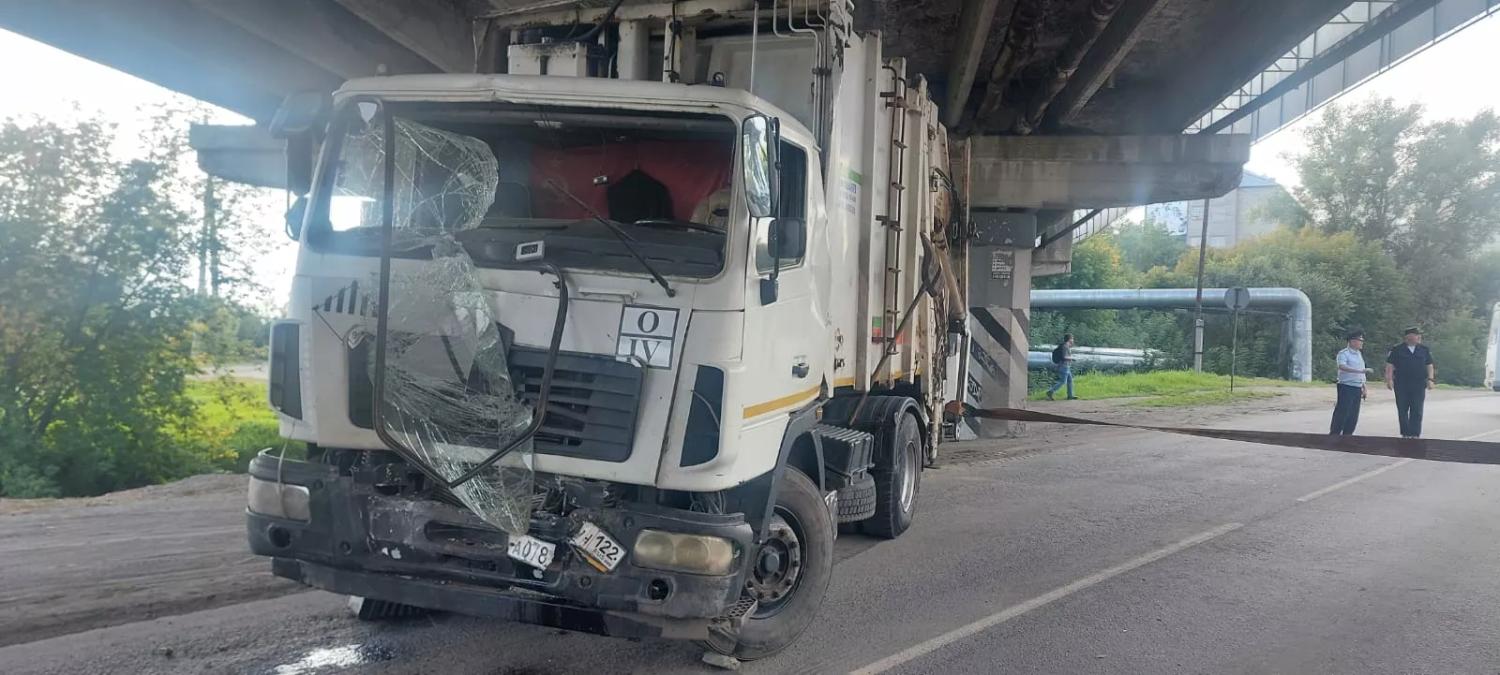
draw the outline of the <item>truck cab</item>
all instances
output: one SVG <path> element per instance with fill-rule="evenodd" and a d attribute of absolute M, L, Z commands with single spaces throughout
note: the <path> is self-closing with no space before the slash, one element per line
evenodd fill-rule
<path fill-rule="evenodd" d="M 839 523 L 891 538 L 911 526 L 923 463 L 934 456 L 951 367 L 962 352 L 951 347 L 938 288 L 962 247 L 933 195 L 948 163 L 924 90 L 878 57 L 878 43 L 855 36 L 836 4 L 795 50 L 781 54 L 761 43 L 760 31 L 792 31 L 800 17 L 725 15 L 741 28 L 691 45 L 704 63 L 691 74 L 674 73 L 673 51 L 687 49 L 682 24 L 598 21 L 598 43 L 542 41 L 512 45 L 511 73 L 382 77 L 351 81 L 332 96 L 290 100 L 279 119 L 292 147 L 319 147 L 298 198 L 294 226 L 301 246 L 286 315 L 272 327 L 270 401 L 287 439 L 307 444 L 305 460 L 267 451 L 251 464 L 248 529 L 252 551 L 270 557 L 276 574 L 363 600 L 368 617 L 412 607 L 455 611 L 611 635 L 692 638 L 723 654 L 750 660 L 782 650 L 812 621 L 830 577 Z M 620 76 L 619 59 L 637 35 L 662 35 L 664 82 Z M 808 92 L 770 84 L 787 54 L 809 56 Z M 757 74 L 769 91 L 798 94 L 774 103 L 751 92 Z M 588 65 L 599 45 L 617 52 L 609 66 Z M 904 94 L 893 109 L 879 87 Z"/>

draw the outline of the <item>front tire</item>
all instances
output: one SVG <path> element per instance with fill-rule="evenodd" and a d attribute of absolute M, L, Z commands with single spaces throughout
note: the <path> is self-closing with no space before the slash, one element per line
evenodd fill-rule
<path fill-rule="evenodd" d="M 776 654 L 796 640 L 811 623 L 822 602 L 832 575 L 835 524 L 816 485 L 798 469 L 787 467 L 776 498 L 772 522 L 768 525 L 766 537 L 751 563 L 746 592 L 758 598 L 759 604 L 740 630 L 737 643 L 731 651 L 710 642 L 710 648 L 743 660 L 755 660 Z"/>
<path fill-rule="evenodd" d="M 888 453 L 877 453 L 877 464 L 870 470 L 875 480 L 877 493 L 875 515 L 860 524 L 865 534 L 892 539 L 907 531 L 913 521 L 919 491 L 923 452 L 922 433 L 917 421 L 911 414 L 902 413 L 897 416 L 895 427 L 881 442 L 890 444 Z"/>

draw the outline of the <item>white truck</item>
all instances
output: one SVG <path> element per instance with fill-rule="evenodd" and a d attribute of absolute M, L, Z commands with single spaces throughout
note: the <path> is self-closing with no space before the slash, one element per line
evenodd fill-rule
<path fill-rule="evenodd" d="M 717 3 L 634 4 L 548 17 L 511 32 L 506 74 L 392 76 L 350 81 L 333 95 L 289 97 L 272 129 L 289 138 L 289 178 L 301 195 L 288 220 L 301 245 L 286 316 L 272 327 L 270 398 L 286 438 L 307 444 L 305 460 L 268 450 L 251 464 L 247 534 L 254 552 L 271 557 L 275 574 L 358 599 L 367 618 L 424 607 L 606 634 L 694 639 L 723 654 L 751 660 L 783 649 L 811 622 L 833 573 L 833 544 L 840 529 L 894 538 L 913 524 L 922 473 L 944 435 L 944 402 L 956 400 L 963 345 L 965 235 L 947 139 L 923 79 L 881 55 L 879 36 L 855 33 L 848 4 Z"/>

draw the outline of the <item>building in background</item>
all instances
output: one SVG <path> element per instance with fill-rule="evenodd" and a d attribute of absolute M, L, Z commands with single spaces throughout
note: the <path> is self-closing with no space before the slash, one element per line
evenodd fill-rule
<path fill-rule="evenodd" d="M 1219 248 L 1232 246 L 1242 241 L 1268 233 L 1280 224 L 1269 217 L 1264 207 L 1273 198 L 1286 192 L 1285 188 L 1269 178 L 1246 171 L 1236 189 L 1223 196 L 1209 201 L 1208 246 Z M 1145 219 L 1161 224 L 1172 234 L 1184 237 L 1190 247 L 1198 247 L 1203 223 L 1203 201 L 1155 204 L 1145 207 Z"/>

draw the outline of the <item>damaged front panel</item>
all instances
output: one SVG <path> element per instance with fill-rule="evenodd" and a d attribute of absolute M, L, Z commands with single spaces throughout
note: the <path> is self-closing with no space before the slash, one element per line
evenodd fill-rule
<path fill-rule="evenodd" d="M 524 533 L 528 529 L 533 496 L 533 464 L 530 438 L 516 444 L 528 432 L 534 412 L 518 395 L 508 367 L 507 348 L 473 261 L 453 235 L 477 226 L 494 201 L 499 161 L 484 141 L 399 118 L 393 120 L 394 142 L 387 145 L 381 120 L 364 113 L 365 129 L 348 135 L 336 194 L 360 197 L 360 226 L 379 225 L 387 147 L 393 147 L 394 182 L 390 197 L 392 251 L 404 258 L 391 273 L 383 309 L 387 320 L 382 379 L 374 349 L 368 364 L 372 380 L 383 383 L 378 420 L 385 437 L 448 484 L 458 480 L 499 450 L 516 446 L 469 480 L 450 487 L 460 501 L 487 522 L 509 533 Z M 371 334 L 378 328 L 374 317 L 367 319 Z"/>

